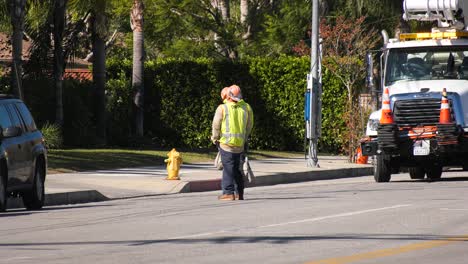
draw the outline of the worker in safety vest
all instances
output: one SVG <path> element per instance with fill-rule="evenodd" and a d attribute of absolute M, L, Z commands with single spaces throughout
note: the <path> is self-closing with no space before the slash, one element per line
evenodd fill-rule
<path fill-rule="evenodd" d="M 240 169 L 241 155 L 244 151 L 244 147 L 251 132 L 253 125 L 253 112 L 250 106 L 243 100 L 240 87 L 236 85 L 231 85 L 225 103 L 218 106 L 213 120 L 212 129 L 212 135 L 211 139 L 214 143 L 219 145 L 223 167 L 222 184 L 222 194 L 218 200 L 244 200 L 244 180 Z"/>

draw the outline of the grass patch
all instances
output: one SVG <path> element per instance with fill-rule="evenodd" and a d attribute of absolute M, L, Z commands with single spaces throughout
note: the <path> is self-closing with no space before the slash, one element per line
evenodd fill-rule
<path fill-rule="evenodd" d="M 164 161 L 167 157 L 168 150 L 139 150 L 117 149 L 51 149 L 48 153 L 48 165 L 49 173 L 70 172 L 76 172 L 94 170 L 125 168 L 148 166 L 165 165 Z M 205 162 L 212 162 L 218 152 L 212 151 L 186 151 L 180 150 L 183 159 L 183 163 L 187 164 Z M 249 155 L 249 159 L 284 158 L 292 158 L 303 157 L 303 153 L 291 152 L 263 151 L 252 151 Z"/>

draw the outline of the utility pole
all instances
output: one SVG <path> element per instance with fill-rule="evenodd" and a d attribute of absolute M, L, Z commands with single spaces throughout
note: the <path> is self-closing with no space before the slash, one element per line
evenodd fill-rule
<path fill-rule="evenodd" d="M 321 135 L 321 78 L 320 74 L 321 68 L 321 61 L 319 51 L 319 5 L 318 0 L 312 0 L 312 17 L 311 28 L 312 32 L 311 39 L 311 70 L 307 79 L 306 106 L 306 132 L 306 137 L 308 142 L 307 159 L 307 166 L 319 168 L 317 153 L 318 139 Z"/>

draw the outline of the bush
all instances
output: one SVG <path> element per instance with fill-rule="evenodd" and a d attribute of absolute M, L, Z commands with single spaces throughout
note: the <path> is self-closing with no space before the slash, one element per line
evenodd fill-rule
<path fill-rule="evenodd" d="M 63 139 L 60 127 L 58 125 L 49 123 L 47 122 L 42 126 L 41 131 L 44 137 L 46 146 L 49 149 L 59 149 L 63 147 Z"/>
<path fill-rule="evenodd" d="M 221 102 L 219 93 L 222 88 L 232 84 L 238 84 L 242 89 L 245 100 L 252 106 L 254 113 L 254 128 L 250 143 L 251 149 L 292 150 L 302 150 L 305 130 L 304 115 L 304 95 L 306 88 L 306 75 L 309 71 L 310 63 L 308 58 L 282 56 L 278 58 L 247 58 L 240 61 L 218 61 L 210 59 L 179 60 L 173 59 L 163 59 L 145 62 L 145 71 L 144 138 L 135 137 L 134 105 L 133 100 L 134 92 L 131 86 L 132 61 L 118 58 L 110 58 L 107 62 L 107 81 L 106 85 L 107 107 L 107 131 L 108 145 L 122 146 L 161 147 L 208 148 L 213 146 L 210 140 L 212 119 L 216 108 Z M 64 112 L 65 122 L 63 130 L 65 146 L 93 146 L 96 135 L 95 106 L 92 83 L 67 80 L 64 84 Z M 324 71 L 323 80 L 322 115 L 322 136 L 319 142 L 319 151 L 337 152 L 341 150 L 343 132 L 346 127 L 342 117 L 345 110 L 346 92 L 340 82 L 328 72 Z M 26 80 L 26 99 L 38 124 L 53 122 L 55 114 L 55 96 L 52 81 Z"/>
<path fill-rule="evenodd" d="M 304 96 L 306 85 L 306 75 L 309 71 L 310 61 L 306 56 L 302 58 L 283 56 L 279 58 L 249 58 L 237 62 L 206 59 L 186 60 L 166 59 L 146 62 L 145 71 L 145 133 L 153 139 L 153 145 L 164 147 L 177 147 L 200 148 L 210 147 L 211 123 L 215 109 L 220 102 L 219 93 L 223 87 L 236 83 L 242 88 L 244 97 L 253 108 L 255 119 L 255 125 L 250 141 L 252 148 L 283 150 L 302 150 L 305 130 L 304 119 Z M 322 138 L 319 143 L 319 151 L 340 152 L 342 143 L 341 137 L 345 126 L 342 118 L 345 108 L 346 90 L 328 71 L 324 71 Z M 111 135 L 126 126 L 122 135 L 131 134 L 134 126 L 132 112 L 132 93 L 124 93 L 131 90 L 131 62 L 119 60 L 110 60 L 108 67 L 113 78 L 107 84 L 112 84 L 114 92 L 117 88 L 122 95 L 119 100 L 111 99 L 108 106 L 113 114 L 126 118 L 114 121 L 120 128 L 111 127 Z M 118 103 L 119 107 L 111 106 Z"/>

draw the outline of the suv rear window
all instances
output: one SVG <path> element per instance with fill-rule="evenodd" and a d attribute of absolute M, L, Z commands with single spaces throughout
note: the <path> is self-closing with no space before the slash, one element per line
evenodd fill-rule
<path fill-rule="evenodd" d="M 5 106 L 1 105 L 0 106 L 0 127 L 5 128 L 3 129 L 11 127 L 12 125 L 9 115 L 8 111 L 6 110 Z"/>
<path fill-rule="evenodd" d="M 22 117 L 26 127 L 28 131 L 36 131 L 37 129 L 37 128 L 28 108 L 22 103 L 17 103 L 16 105 Z"/>

